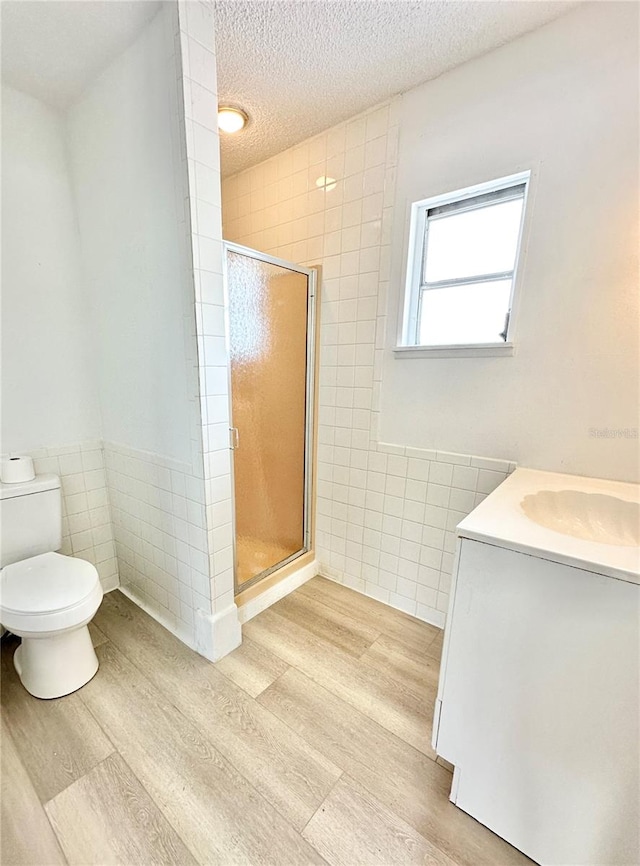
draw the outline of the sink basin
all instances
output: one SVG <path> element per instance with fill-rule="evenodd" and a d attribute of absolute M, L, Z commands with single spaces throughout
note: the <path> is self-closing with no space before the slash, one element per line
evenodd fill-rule
<path fill-rule="evenodd" d="M 574 490 L 543 490 L 525 496 L 521 502 L 521 507 L 528 518 L 542 526 L 563 534 L 589 541 L 620 546 L 640 546 L 640 504 L 604 494 L 582 492 Z"/>

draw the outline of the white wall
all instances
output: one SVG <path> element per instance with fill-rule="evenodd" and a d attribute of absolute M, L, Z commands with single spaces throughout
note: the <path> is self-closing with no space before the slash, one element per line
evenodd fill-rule
<path fill-rule="evenodd" d="M 543 28 L 405 94 L 399 107 L 400 136 L 389 308 L 380 435 L 387 442 L 508 458 L 531 467 L 625 480 L 639 480 L 638 439 L 592 438 L 590 428 L 638 428 L 638 360 L 640 318 L 638 311 L 638 6 L 631 3 L 588 3 Z M 390 350 L 396 338 L 399 294 L 404 284 L 409 204 L 413 201 L 526 169 L 533 169 L 526 254 L 515 324 L 515 357 L 436 359 L 396 359 Z"/>
<path fill-rule="evenodd" d="M 208 545 L 196 327 L 196 292 L 194 273 L 201 247 L 196 243 L 192 259 L 189 176 L 196 156 L 188 151 L 186 130 L 191 133 L 189 146 L 204 139 L 193 121 L 197 105 L 204 112 L 202 91 L 206 93 L 209 124 L 206 149 L 217 166 L 216 94 L 214 35 L 210 2 L 167 3 L 132 45 L 107 68 L 69 112 L 68 125 L 74 184 L 77 198 L 85 277 L 93 298 L 99 358 L 99 387 L 102 404 L 107 477 L 122 590 L 192 646 L 211 658 L 218 649 L 210 620 L 213 606 L 213 554 Z M 220 214 L 206 235 L 210 246 L 221 240 Z M 219 177 L 213 172 L 212 185 L 219 198 Z"/>
<path fill-rule="evenodd" d="M 114 588 L 119 582 L 100 436 L 101 428 L 97 386 L 95 341 L 92 336 L 90 302 L 81 271 L 79 235 L 67 161 L 63 117 L 34 98 L 4 85 L 2 92 L 2 450 L 26 451 L 34 455 L 37 474 L 52 472 L 60 476 L 62 488 L 62 553 L 86 559 L 97 566 L 104 591 Z"/>
<path fill-rule="evenodd" d="M 10 328 L 36 315 L 40 330 L 23 328 L 6 343 L 10 370 L 55 380 L 51 401 L 40 409 L 45 439 L 20 440 L 10 447 L 36 449 L 36 470 L 60 473 L 63 487 L 63 551 L 95 561 L 106 589 L 114 587 L 120 573 L 121 589 L 201 653 L 214 660 L 232 649 L 241 639 L 233 593 L 230 485 L 226 413 L 217 418 L 218 393 L 200 412 L 200 383 L 209 383 L 207 367 L 226 366 L 222 298 L 220 194 L 213 8 L 209 0 L 166 4 L 131 46 L 111 63 L 67 112 L 65 125 L 27 96 L 11 116 L 9 162 L 4 180 L 11 171 L 10 209 L 4 213 L 13 231 L 11 303 L 4 318 Z M 92 440 L 77 426 L 58 435 L 59 397 L 96 420 Z M 64 369 L 51 354 L 58 347 L 47 335 L 51 324 L 73 357 Z M 42 256 L 34 256 L 32 223 L 40 220 L 43 228 L 35 238 L 49 256 L 46 275 L 39 271 Z M 69 151 L 79 230 L 63 157 L 65 143 Z M 33 276 L 37 291 L 24 292 L 23 272 Z M 23 397 L 3 409 L 21 412 L 27 403 Z M 85 355 L 67 338 L 80 336 Z M 102 405 L 102 426 L 97 409 L 97 394 Z M 206 481 L 203 436 L 207 446 Z"/>
<path fill-rule="evenodd" d="M 71 157 L 82 243 L 85 278 L 95 306 L 104 439 L 190 463 L 192 458 L 190 433 L 192 417 L 193 365 L 184 348 L 192 330 L 187 316 L 193 317 L 193 291 L 187 280 L 183 192 L 175 175 L 180 163 L 177 81 L 171 4 L 167 4 L 130 48 L 117 58 L 70 110 L 68 120 Z"/>
<path fill-rule="evenodd" d="M 95 346 L 88 329 L 89 301 L 81 273 L 78 230 L 66 159 L 63 120 L 57 113 L 32 97 L 3 85 L 2 90 L 2 417 L 1 450 L 27 451 L 95 439 L 100 435 L 100 417 L 95 379 Z"/>
<path fill-rule="evenodd" d="M 457 523 L 507 475 L 512 458 L 552 468 L 631 478 L 634 468 L 633 442 L 589 440 L 580 450 L 572 439 L 582 423 L 608 409 L 621 409 L 617 418 L 589 424 L 637 426 L 634 362 L 637 320 L 630 316 L 635 283 L 630 262 L 635 240 L 629 214 L 637 191 L 633 120 L 638 115 L 629 78 L 634 51 L 629 7 L 588 5 L 536 33 L 297 146 L 223 182 L 224 237 L 300 263 L 322 264 L 316 550 L 323 574 L 434 623 L 442 625 L 447 607 Z M 526 166 L 533 152 L 542 164 L 530 235 L 524 299 L 516 335 L 518 346 L 515 358 L 395 361 L 392 352 L 405 251 L 404 220 L 407 201 L 510 173 Z M 586 199 L 615 212 L 615 226 L 594 225 Z M 505 155 L 500 136 L 521 143 L 523 156 Z M 315 187 L 317 177 L 335 177 L 335 187 L 325 192 Z M 512 378 L 500 389 L 491 381 L 506 367 Z M 580 287 L 587 297 L 578 310 L 572 302 Z M 569 134 L 580 121 L 583 146 Z M 566 119 L 551 108 L 562 100 L 566 105 Z M 527 333 L 527 327 L 548 344 L 542 349 Z M 546 195 L 549 216 L 539 209 L 539 195 Z M 601 189 L 597 172 L 606 173 L 607 194 Z M 629 177 L 605 160 L 603 154 L 621 164 Z M 481 70 L 497 67 L 490 81 Z M 532 119 L 521 106 L 531 104 Z M 618 118 L 623 107 L 631 119 Z"/>

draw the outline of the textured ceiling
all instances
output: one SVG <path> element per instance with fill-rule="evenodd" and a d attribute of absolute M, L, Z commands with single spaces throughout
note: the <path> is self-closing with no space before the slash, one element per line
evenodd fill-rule
<path fill-rule="evenodd" d="M 224 176 L 246 168 L 373 105 L 553 20 L 578 4 L 573 2 L 518 2 L 478 2 L 394 0 L 216 0 L 216 28 L 219 100 L 244 107 L 252 121 L 240 135 L 222 137 L 222 166 Z"/>
<path fill-rule="evenodd" d="M 153 0 L 119 0 L 85 0 L 81 3 L 70 0 L 3 0 L 0 7 L 2 30 L 2 78 L 4 82 L 32 95 L 56 108 L 65 108 L 78 97 L 90 81 L 106 67 L 112 59 L 128 47 L 160 8 L 160 3 Z"/>
<path fill-rule="evenodd" d="M 220 101 L 238 104 L 247 110 L 251 119 L 247 129 L 235 137 L 222 137 L 222 173 L 228 175 L 260 161 L 367 108 L 538 27 L 576 6 L 578 2 L 501 0 L 443 0 L 216 0 L 216 31 Z M 133 41 L 160 8 L 158 0 L 2 0 L 2 80 L 60 109 L 73 102 L 97 74 Z"/>

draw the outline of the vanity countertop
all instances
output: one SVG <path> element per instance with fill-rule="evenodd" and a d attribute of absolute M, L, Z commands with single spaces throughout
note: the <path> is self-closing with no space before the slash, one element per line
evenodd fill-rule
<path fill-rule="evenodd" d="M 640 584 L 640 547 L 634 544 L 605 543 L 582 538 L 541 525 L 526 514 L 522 504 L 525 498 L 543 492 L 571 492 L 575 494 L 597 494 L 599 499 L 613 497 L 626 503 L 640 503 L 640 485 L 606 480 L 520 468 L 515 471 L 465 518 L 457 526 L 457 536 L 481 541 L 630 582 Z"/>

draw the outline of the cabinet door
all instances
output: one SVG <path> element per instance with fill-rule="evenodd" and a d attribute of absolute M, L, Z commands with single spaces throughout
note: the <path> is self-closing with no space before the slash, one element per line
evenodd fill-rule
<path fill-rule="evenodd" d="M 463 539 L 452 611 L 437 750 L 458 768 L 456 804 L 541 864 L 640 863 L 638 840 L 639 790 L 639 706 L 640 586 L 481 543 Z"/>

